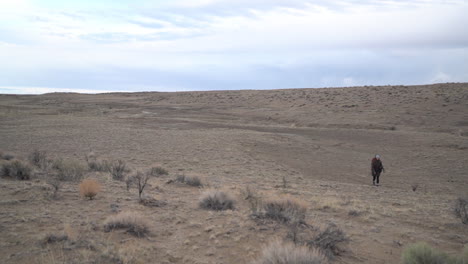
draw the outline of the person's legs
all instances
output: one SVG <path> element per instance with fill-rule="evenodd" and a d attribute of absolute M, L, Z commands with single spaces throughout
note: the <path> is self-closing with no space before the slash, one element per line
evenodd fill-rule
<path fill-rule="evenodd" d="M 373 171 L 372 173 L 373 179 L 373 185 L 375 185 L 376 177 L 376 172 Z"/>
<path fill-rule="evenodd" d="M 376 172 L 376 177 L 375 175 L 376 180 L 376 184 L 379 185 L 379 180 L 380 172 Z"/>

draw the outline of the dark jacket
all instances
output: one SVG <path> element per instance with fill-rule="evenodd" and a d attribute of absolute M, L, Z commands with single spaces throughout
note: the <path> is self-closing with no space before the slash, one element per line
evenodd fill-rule
<path fill-rule="evenodd" d="M 379 160 L 375 158 L 373 158 L 372 161 L 371 165 L 371 169 L 373 173 L 379 173 L 383 171 L 384 169 L 383 165 L 381 161 L 382 160 Z"/>

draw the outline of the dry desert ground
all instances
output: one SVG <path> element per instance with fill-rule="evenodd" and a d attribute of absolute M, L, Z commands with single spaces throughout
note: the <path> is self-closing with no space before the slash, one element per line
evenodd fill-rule
<path fill-rule="evenodd" d="M 0 95 L 0 148 L 5 158 L 13 156 L 27 165 L 34 150 L 46 155 L 46 165 L 33 166 L 30 180 L 16 180 L 9 177 L 0 177 L 0 263 L 252 263 L 260 258 L 263 249 L 273 241 L 307 243 L 331 225 L 342 231 L 347 240 L 338 244 L 329 259 L 329 263 L 401 263 L 402 250 L 413 243 L 422 242 L 451 254 L 458 254 L 468 242 L 468 227 L 454 213 L 455 200 L 468 197 L 468 83 L 454 83 L 417 86 L 376 86 L 337 88 L 190 92 L 164 93 L 156 92 L 99 94 L 95 95 L 58 93 L 39 95 Z M 51 179 L 58 176 L 56 160 L 74 165 L 83 178 L 93 178 L 102 187 L 93 200 L 82 197 L 79 190 L 80 179 L 62 181 L 54 197 Z M 275 199 L 298 201 L 304 217 L 294 225 L 290 222 L 266 217 L 263 205 Z M 215 189 L 228 194 L 234 203 L 232 209 L 215 211 L 200 207 L 200 196 Z M 143 192 L 144 204 L 140 202 L 135 182 L 127 189 L 125 178 L 134 176 L 138 170 L 144 175 L 152 167 L 164 168 L 169 174 L 151 176 Z M 121 160 L 127 163 L 123 181 L 114 180 L 108 170 L 88 169 L 85 155 L 99 164 Z M 126 228 L 108 228 L 109 219 L 120 214 L 139 217 L 146 230 L 141 234 Z M 369 164 L 375 154 L 380 154 L 385 167 L 380 186 L 373 186 Z M 201 186 L 193 186 L 180 181 L 183 177 L 201 180 Z"/>

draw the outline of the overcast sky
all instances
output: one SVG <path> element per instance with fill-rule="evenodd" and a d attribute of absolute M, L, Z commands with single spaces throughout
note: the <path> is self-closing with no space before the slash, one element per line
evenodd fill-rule
<path fill-rule="evenodd" d="M 468 82 L 468 1 L 458 0 L 377 1 L 371 0 L 176 0 L 169 1 L 157 0 L 88 0 L 72 1 L 50 0 L 0 0 L 0 93 L 41 93 L 57 91 L 96 92 L 119 91 L 167 91 L 298 88 L 401 84 L 424 84 L 442 82 Z"/>

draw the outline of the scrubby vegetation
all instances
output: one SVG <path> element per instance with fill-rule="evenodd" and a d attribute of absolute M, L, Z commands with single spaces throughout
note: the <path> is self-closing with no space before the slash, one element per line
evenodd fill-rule
<path fill-rule="evenodd" d="M 455 203 L 455 207 L 454 211 L 456 216 L 461 219 L 462 223 L 464 224 L 468 224 L 468 200 L 463 198 L 458 198 Z"/>
<path fill-rule="evenodd" d="M 109 165 L 107 161 L 105 160 L 101 161 L 97 159 L 96 155 L 92 152 L 89 153 L 85 155 L 85 160 L 88 166 L 88 169 L 92 171 L 100 171 L 98 172 L 108 171 L 109 167 Z"/>
<path fill-rule="evenodd" d="M 47 155 L 46 151 L 34 150 L 28 157 L 29 162 L 39 168 L 44 169 L 46 168 L 48 163 L 47 159 Z"/>
<path fill-rule="evenodd" d="M 328 258 L 332 259 L 346 251 L 344 247 L 349 240 L 345 233 L 338 227 L 334 224 L 329 224 L 327 228 L 320 232 L 311 240 L 307 241 L 307 245 L 310 247 L 317 248 L 323 252 Z"/>
<path fill-rule="evenodd" d="M 203 186 L 201 179 L 197 176 L 193 176 L 177 175 L 176 180 L 176 182 L 184 183 L 190 186 L 199 187 Z"/>
<path fill-rule="evenodd" d="M 149 233 L 149 224 L 142 216 L 135 212 L 122 212 L 118 214 L 108 217 L 104 225 L 104 230 L 107 232 L 111 231 L 114 229 L 126 229 L 128 233 L 136 236 L 141 237 Z"/>
<path fill-rule="evenodd" d="M 7 177 L 19 180 L 28 180 L 31 178 L 33 171 L 32 166 L 27 163 L 23 161 L 14 159 L 12 160 L 5 160 L 1 162 L 0 163 L 0 176 L 3 177 Z"/>
<path fill-rule="evenodd" d="M 91 200 L 98 194 L 101 189 L 100 183 L 93 179 L 85 179 L 80 183 L 79 188 L 81 196 L 88 198 Z"/>
<path fill-rule="evenodd" d="M 62 181 L 80 181 L 83 177 L 86 170 L 83 164 L 76 160 L 68 160 L 58 159 L 53 162 L 52 168 L 56 170 L 58 179 Z"/>
<path fill-rule="evenodd" d="M 152 176 L 158 177 L 160 176 L 167 175 L 170 173 L 167 170 L 161 167 L 157 166 L 158 167 L 154 167 L 150 168 L 149 173 Z"/>
<path fill-rule="evenodd" d="M 133 179 L 132 181 L 136 184 L 138 189 L 139 199 L 141 200 L 144 189 L 145 188 L 150 177 L 150 174 L 145 174 L 141 172 L 137 171 L 135 175 L 134 174 Z"/>
<path fill-rule="evenodd" d="M 461 255 L 457 256 L 451 256 L 441 251 L 432 248 L 425 243 L 417 243 L 409 246 L 403 251 L 402 256 L 402 263 L 405 264 L 468 264 L 468 246 L 465 247 Z"/>
<path fill-rule="evenodd" d="M 201 208 L 219 211 L 222 210 L 226 210 L 230 209 L 233 210 L 235 205 L 235 200 L 228 194 L 222 191 L 216 190 L 209 190 L 204 192 L 201 196 L 199 201 L 199 205 Z"/>
<path fill-rule="evenodd" d="M 108 166 L 107 168 L 113 179 L 116 180 L 123 181 L 125 178 L 125 174 L 127 171 L 127 169 L 125 161 L 119 159 L 119 160 L 111 162 Z"/>
<path fill-rule="evenodd" d="M 0 160 L 11 160 L 15 158 L 13 155 L 6 153 L 8 154 L 6 154 L 2 152 L 0 152 Z"/>
<path fill-rule="evenodd" d="M 304 222 L 306 214 L 307 208 L 306 203 L 302 201 L 289 197 L 279 199 L 273 199 L 265 201 L 263 205 L 263 216 L 271 219 L 286 223 L 293 222 L 297 222 L 299 223 Z"/>
<path fill-rule="evenodd" d="M 291 243 L 284 243 L 279 241 L 275 241 L 263 250 L 261 256 L 253 263 L 258 264 L 318 264 L 327 263 L 324 257 L 318 250 L 310 249 L 305 246 L 297 246 Z"/>

